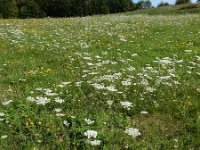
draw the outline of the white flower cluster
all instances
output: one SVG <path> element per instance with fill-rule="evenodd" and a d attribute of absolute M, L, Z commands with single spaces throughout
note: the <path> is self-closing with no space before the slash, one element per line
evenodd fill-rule
<path fill-rule="evenodd" d="M 70 123 L 66 120 L 64 120 L 63 123 L 66 127 L 69 127 L 70 125 Z"/>
<path fill-rule="evenodd" d="M 96 138 L 98 134 L 98 132 L 94 130 L 86 130 L 88 131 L 84 132 L 84 137 L 85 135 L 88 139 L 87 141 L 90 145 L 95 146 L 97 146 L 101 144 L 101 141 L 100 140 L 96 140 L 95 137 Z M 93 139 L 91 138 L 95 139 L 95 140 L 89 140 L 91 139 Z"/>
<path fill-rule="evenodd" d="M 55 100 L 54 101 L 58 103 L 62 103 L 66 102 L 62 99 L 58 97 L 53 99 Z"/>
<path fill-rule="evenodd" d="M 131 107 L 133 107 L 131 102 L 125 101 L 124 102 L 120 102 L 121 106 L 126 109 L 129 110 L 130 110 Z"/>
<path fill-rule="evenodd" d="M 44 89 L 44 94 L 48 96 L 55 96 L 59 94 L 55 93 L 50 89 Z"/>
<path fill-rule="evenodd" d="M 128 128 L 125 130 L 125 134 L 126 133 L 134 138 L 135 138 L 141 135 L 140 131 L 138 129 L 134 128 Z"/>
<path fill-rule="evenodd" d="M 91 140 L 93 141 L 89 141 L 87 142 L 93 146 L 97 146 L 101 144 L 101 141 L 99 140 Z"/>
<path fill-rule="evenodd" d="M 93 130 L 86 130 L 88 131 L 84 132 L 84 137 L 85 135 L 88 139 L 92 138 L 96 138 L 98 133 L 97 131 Z"/>
<path fill-rule="evenodd" d="M 0 121 L 3 121 L 4 119 L 5 113 L 0 112 Z"/>
<path fill-rule="evenodd" d="M 131 85 L 131 81 L 132 80 L 128 79 L 124 81 L 121 81 L 122 85 L 127 86 Z"/>
<path fill-rule="evenodd" d="M 71 83 L 72 82 L 63 82 L 59 85 L 58 86 L 58 87 L 63 88 L 67 86 L 67 85 Z"/>
<path fill-rule="evenodd" d="M 2 140 L 8 138 L 8 136 L 7 135 L 3 135 L 3 137 L 2 135 L 0 139 Z"/>
<path fill-rule="evenodd" d="M 39 105 L 45 105 L 50 102 L 50 99 L 46 97 L 42 97 L 38 96 L 35 98 L 30 96 L 26 98 L 28 99 L 26 100 L 33 102 L 34 102 Z"/>
<path fill-rule="evenodd" d="M 99 90 L 105 89 L 112 92 L 116 92 L 117 90 L 113 85 L 105 87 L 103 84 L 102 84 L 95 83 L 91 85 L 96 89 Z"/>
<path fill-rule="evenodd" d="M 5 99 L 2 103 L 3 106 L 4 104 L 4 106 L 9 104 L 14 100 L 9 100 Z"/>
<path fill-rule="evenodd" d="M 62 113 L 62 109 L 58 108 L 55 108 L 54 111 L 56 112 L 56 116 L 59 116 L 57 117 L 61 116 L 65 116 L 66 115 Z"/>
<path fill-rule="evenodd" d="M 90 119 L 87 118 L 83 120 L 87 123 L 86 124 L 90 125 L 94 124 L 94 121 Z"/>

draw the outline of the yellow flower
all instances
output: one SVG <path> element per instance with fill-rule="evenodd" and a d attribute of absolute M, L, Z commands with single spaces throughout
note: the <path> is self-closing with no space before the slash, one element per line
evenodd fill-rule
<path fill-rule="evenodd" d="M 38 125 L 41 125 L 43 123 L 40 121 L 38 121 Z"/>

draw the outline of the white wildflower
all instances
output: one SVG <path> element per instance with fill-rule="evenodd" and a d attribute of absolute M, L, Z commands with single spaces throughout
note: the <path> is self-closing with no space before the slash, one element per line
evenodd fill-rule
<path fill-rule="evenodd" d="M 131 66 L 129 67 L 128 68 L 129 71 L 134 71 L 135 69 L 135 68 Z"/>
<path fill-rule="evenodd" d="M 83 81 L 79 81 L 81 82 L 77 82 L 76 81 L 75 86 L 80 87 Z"/>
<path fill-rule="evenodd" d="M 6 119 L 3 118 L 1 118 L 5 116 L 5 114 L 1 112 L 0 113 L 0 121 L 4 121 Z"/>
<path fill-rule="evenodd" d="M 133 107 L 131 102 L 125 101 L 124 102 L 120 102 L 121 106 L 126 109 L 130 110 L 131 107 Z"/>
<path fill-rule="evenodd" d="M 59 94 L 56 93 L 45 91 L 45 95 L 50 96 L 57 96 Z"/>
<path fill-rule="evenodd" d="M 71 116 L 72 119 L 75 119 L 77 117 L 75 116 Z"/>
<path fill-rule="evenodd" d="M 56 116 L 65 116 L 65 114 L 61 113 L 62 111 L 63 110 L 59 108 L 55 108 L 54 111 L 56 112 Z"/>
<path fill-rule="evenodd" d="M 104 85 L 99 84 L 95 83 L 91 85 L 96 89 L 101 90 L 99 89 L 104 89 L 105 88 Z"/>
<path fill-rule="evenodd" d="M 174 61 L 177 63 L 183 63 L 183 60 L 176 60 L 178 61 Z"/>
<path fill-rule="evenodd" d="M 114 65 L 119 64 L 117 62 L 111 61 L 111 64 Z"/>
<path fill-rule="evenodd" d="M 101 141 L 99 140 L 92 140 L 94 141 L 89 141 L 87 142 L 93 146 L 97 146 L 101 144 Z"/>
<path fill-rule="evenodd" d="M 107 87 L 106 88 L 106 89 L 112 92 L 114 92 L 118 90 L 113 86 L 109 86 Z"/>
<path fill-rule="evenodd" d="M 107 55 L 109 53 L 105 51 L 101 53 L 103 54 L 101 55 Z"/>
<path fill-rule="evenodd" d="M 64 103 L 65 101 L 64 100 L 59 98 L 60 97 L 58 97 L 54 99 L 55 102 L 60 103 Z"/>
<path fill-rule="evenodd" d="M 111 107 L 111 106 L 113 103 L 113 101 L 111 100 L 107 100 L 109 101 L 106 101 L 109 107 Z"/>
<path fill-rule="evenodd" d="M 188 53 L 192 53 L 192 50 L 184 50 L 184 52 Z"/>
<path fill-rule="evenodd" d="M 101 62 L 103 63 L 101 64 L 109 64 L 110 62 L 110 60 L 106 60 Z"/>
<path fill-rule="evenodd" d="M 88 64 L 87 62 L 88 66 L 93 66 L 95 64 L 88 62 Z"/>
<path fill-rule="evenodd" d="M 65 86 L 70 84 L 72 82 L 63 82 L 59 85 L 61 85 Z"/>
<path fill-rule="evenodd" d="M 128 128 L 125 130 L 125 134 L 126 133 L 134 138 L 135 138 L 141 135 L 140 131 L 138 129 L 134 128 Z"/>
<path fill-rule="evenodd" d="M 5 135 L 1 136 L 1 138 L 2 140 L 8 138 L 8 136 L 6 135 Z"/>
<path fill-rule="evenodd" d="M 65 114 L 61 113 L 56 113 L 56 116 L 60 117 L 61 116 L 65 116 Z"/>
<path fill-rule="evenodd" d="M 6 116 L 5 115 L 5 113 L 0 112 L 0 117 Z"/>
<path fill-rule="evenodd" d="M 100 73 L 98 72 L 91 72 L 88 74 L 92 75 L 96 75 Z"/>
<path fill-rule="evenodd" d="M 64 120 L 63 123 L 66 127 L 69 127 L 70 123 L 66 120 Z"/>
<path fill-rule="evenodd" d="M 62 111 L 63 110 L 59 108 L 55 108 L 54 111 L 58 113 Z"/>
<path fill-rule="evenodd" d="M 25 82 L 27 80 L 25 79 L 19 79 L 19 81 Z"/>
<path fill-rule="evenodd" d="M 28 101 L 34 102 L 35 100 L 35 98 L 30 96 L 26 98 Z"/>
<path fill-rule="evenodd" d="M 167 65 L 171 64 L 172 62 L 169 60 L 167 60 L 163 59 L 165 60 L 160 60 L 160 64 Z"/>
<path fill-rule="evenodd" d="M 126 81 L 121 81 L 122 85 L 127 86 L 131 85 L 131 81 L 129 80 L 124 80 Z"/>
<path fill-rule="evenodd" d="M 151 93 L 155 91 L 157 89 L 155 89 L 151 87 L 147 87 L 145 88 L 146 92 L 150 92 Z"/>
<path fill-rule="evenodd" d="M 94 123 L 94 121 L 90 119 L 87 118 L 83 120 L 87 123 L 86 124 L 90 125 Z"/>
<path fill-rule="evenodd" d="M 41 105 L 45 105 L 50 102 L 50 99 L 46 97 L 41 97 L 37 96 L 35 100 L 36 104 Z"/>
<path fill-rule="evenodd" d="M 6 105 L 10 104 L 13 100 L 9 100 L 5 99 L 2 103 L 2 105 Z"/>
<path fill-rule="evenodd" d="M 36 88 L 36 91 L 42 91 L 44 89 L 40 88 Z"/>
<path fill-rule="evenodd" d="M 126 40 L 125 37 L 120 37 L 120 41 L 127 42 L 127 38 Z"/>
<path fill-rule="evenodd" d="M 136 53 L 134 53 L 130 56 L 135 57 L 139 55 Z"/>
<path fill-rule="evenodd" d="M 34 94 L 34 91 L 30 91 L 30 94 Z"/>
<path fill-rule="evenodd" d="M 88 131 L 84 132 L 84 137 L 85 135 L 88 139 L 92 138 L 96 138 L 98 133 L 97 131 L 93 130 L 86 130 Z"/>
<path fill-rule="evenodd" d="M 167 80 L 171 78 L 171 76 L 160 76 L 159 79 L 162 80 Z"/>
<path fill-rule="evenodd" d="M 43 142 L 41 140 L 37 140 L 38 144 L 39 143 Z"/>
<path fill-rule="evenodd" d="M 65 86 L 61 84 L 59 85 L 57 86 L 61 88 L 62 88 L 66 87 Z"/>
<path fill-rule="evenodd" d="M 142 79 L 142 82 L 141 80 L 140 84 L 145 86 L 149 85 L 149 83 L 147 79 Z"/>
<path fill-rule="evenodd" d="M 141 111 L 140 113 L 144 115 L 147 115 L 149 113 L 146 111 Z"/>

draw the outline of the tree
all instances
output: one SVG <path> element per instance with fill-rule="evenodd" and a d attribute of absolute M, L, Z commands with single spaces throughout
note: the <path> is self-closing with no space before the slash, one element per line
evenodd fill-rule
<path fill-rule="evenodd" d="M 170 3 L 161 1 L 158 5 L 157 7 L 168 6 L 170 5 L 168 4 Z"/>
<path fill-rule="evenodd" d="M 1 14 L 3 18 L 14 18 L 18 17 L 18 11 L 17 2 L 14 0 L 9 0 L 11 1 L 5 0 L 1 0 L 0 3 Z"/>
<path fill-rule="evenodd" d="M 101 0 L 99 6 L 100 6 L 99 11 L 98 13 L 101 14 L 108 14 L 110 11 L 108 0 Z"/>
<path fill-rule="evenodd" d="M 142 0 L 138 1 L 138 3 L 136 5 L 136 9 L 142 9 L 151 8 L 152 6 L 151 1 L 149 0 Z"/>
<path fill-rule="evenodd" d="M 78 16 L 82 16 L 100 14 L 114 13 L 127 11 L 132 10 L 135 6 L 132 1 L 133 0 L 0 0 L 0 17 L 8 18 L 13 17 L 28 18 L 37 17 L 44 17 L 48 16 L 53 17 L 59 17 Z M 144 4 L 141 6 L 144 8 L 150 7 L 151 5 L 150 1 L 146 0 Z"/>
<path fill-rule="evenodd" d="M 190 0 L 176 0 L 176 5 L 181 4 L 190 3 L 192 1 Z"/>
<path fill-rule="evenodd" d="M 44 12 L 42 12 L 40 7 L 38 3 L 37 3 L 33 0 L 17 0 L 17 4 L 19 12 L 18 11 L 18 16 L 21 18 L 35 18 L 42 17 L 44 16 Z"/>
<path fill-rule="evenodd" d="M 108 0 L 108 2 L 110 10 L 111 13 L 122 12 L 126 11 L 131 10 L 132 5 L 132 1 L 130 0 Z"/>
<path fill-rule="evenodd" d="M 197 3 L 200 3 L 200 0 L 197 0 Z"/>

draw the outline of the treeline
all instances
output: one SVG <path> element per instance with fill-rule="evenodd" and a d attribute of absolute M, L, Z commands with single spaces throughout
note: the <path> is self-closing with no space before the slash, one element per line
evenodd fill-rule
<path fill-rule="evenodd" d="M 62 17 L 79 16 L 83 16 L 100 14 L 104 14 L 122 12 L 133 10 L 135 6 L 131 0 L 0 0 L 0 17 L 7 18 L 40 18 L 49 16 L 50 17 Z"/>

